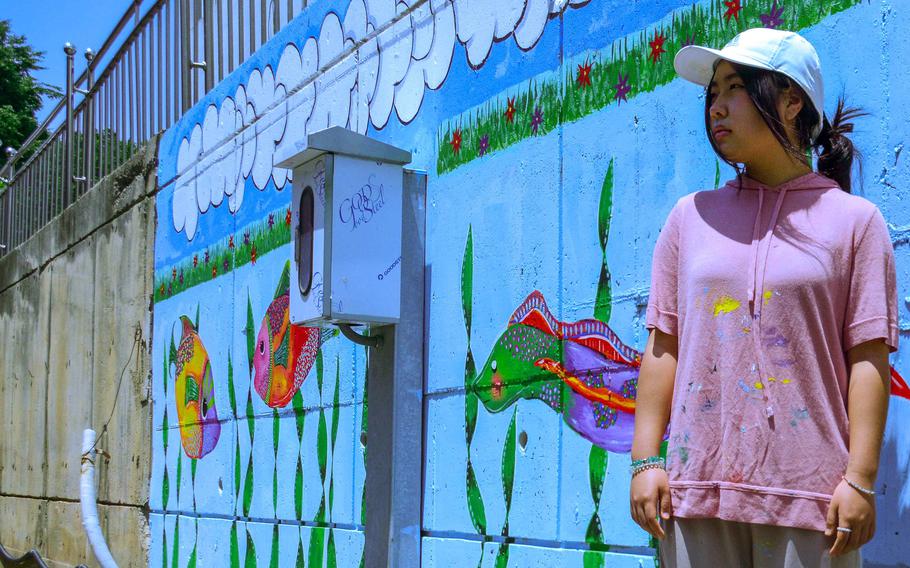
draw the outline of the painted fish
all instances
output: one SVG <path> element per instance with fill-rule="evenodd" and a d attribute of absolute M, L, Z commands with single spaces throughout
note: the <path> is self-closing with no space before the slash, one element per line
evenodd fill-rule
<path fill-rule="evenodd" d="M 255 342 L 253 359 L 254 377 L 254 388 L 263 401 L 270 407 L 284 407 L 290 402 L 307 376 L 316 358 L 316 354 L 323 340 L 334 335 L 334 331 L 324 330 L 319 328 L 294 325 L 289 321 L 289 263 L 287 263 L 280 279 L 275 298 L 266 310 Z"/>
<path fill-rule="evenodd" d="M 559 322 L 548 309 L 543 294 L 534 290 L 511 316 L 506 330 L 496 343 L 486 363 L 472 384 L 474 390 L 488 411 L 497 412 L 504 410 L 520 398 L 541 400 L 560 413 L 571 428 L 595 445 L 612 452 L 630 452 L 632 442 L 636 391 L 641 353 L 622 343 L 608 325 L 598 320 L 586 319 L 571 323 Z"/>
<path fill-rule="evenodd" d="M 209 357 L 193 323 L 187 316 L 181 316 L 182 334 L 176 356 L 175 394 L 182 446 L 187 456 L 194 459 L 202 458 L 214 449 L 219 439 L 221 428 L 215 403 L 215 393 Z"/>

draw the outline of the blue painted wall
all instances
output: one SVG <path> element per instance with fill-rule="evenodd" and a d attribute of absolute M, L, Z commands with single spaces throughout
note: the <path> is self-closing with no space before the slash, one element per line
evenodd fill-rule
<path fill-rule="evenodd" d="M 290 255 L 285 217 L 290 206 L 289 174 L 272 163 L 312 131 L 338 124 L 412 151 L 413 167 L 428 170 L 427 254 L 429 315 L 423 558 L 428 566 L 495 565 L 637 566 L 653 562 L 651 542 L 628 516 L 628 452 L 592 445 L 590 433 L 543 400 L 522 397 L 497 412 L 488 410 L 489 394 L 470 389 L 518 308 L 537 291 L 555 320 L 568 323 L 595 318 L 632 351 L 645 347 L 644 313 L 654 241 L 670 208 L 680 195 L 717 186 L 733 173 L 715 158 L 703 133 L 701 89 L 667 74 L 668 65 L 688 30 L 717 45 L 779 11 L 780 26 L 801 31 L 820 51 L 830 109 L 841 90 L 872 115 L 859 121 L 853 139 L 865 156 L 860 191 L 879 206 L 893 230 L 903 308 L 909 279 L 907 208 L 901 206 L 909 179 L 902 142 L 910 127 L 907 116 L 910 43 L 904 41 L 910 11 L 904 2 L 846 0 L 743 1 L 740 12 L 718 1 L 459 1 L 402 2 L 316 1 L 165 133 L 160 148 L 153 353 L 154 416 L 150 565 L 237 566 L 360 565 L 363 545 L 364 434 L 368 419 L 364 397 L 365 351 L 339 336 L 318 335 L 319 355 L 302 363 L 306 376 L 290 403 L 270 408 L 255 387 L 253 361 L 261 328 L 280 316 L 282 271 Z M 898 566 L 910 558 L 903 533 L 910 520 L 910 437 L 910 400 L 892 397 L 879 478 L 878 533 L 864 551 L 867 566 Z M 200 441 L 187 421 L 204 420 L 214 405 L 221 425 L 214 448 L 198 459 L 185 449 Z M 187 396 L 187 364 L 209 362 L 208 395 Z M 903 346 L 890 362 L 904 374 Z M 612 420 L 601 407 L 598 420 Z M 902 313 L 901 333 L 910 327 Z"/>

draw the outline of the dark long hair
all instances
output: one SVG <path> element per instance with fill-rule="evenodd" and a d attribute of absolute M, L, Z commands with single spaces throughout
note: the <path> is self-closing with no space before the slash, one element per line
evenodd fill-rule
<path fill-rule="evenodd" d="M 814 143 L 810 142 L 812 129 L 818 122 L 818 114 L 810 99 L 799 85 L 784 74 L 730 62 L 743 81 L 747 93 L 774 136 L 786 151 L 795 158 L 811 165 L 811 151 L 815 151 L 818 156 L 817 172 L 836 181 L 843 190 L 851 193 L 851 171 L 855 157 L 862 177 L 862 155 L 847 136 L 853 129 L 852 119 L 869 114 L 860 109 L 846 107 L 843 95 L 838 100 L 833 122 L 824 117 L 822 130 Z M 785 126 L 777 110 L 777 102 L 782 92 L 789 87 L 793 88 L 804 101 L 803 107 L 795 119 L 795 129 L 797 133 L 797 145 L 792 144 L 786 134 Z M 705 126 L 710 144 L 719 157 L 736 170 L 740 179 L 743 172 L 736 163 L 726 158 L 715 143 L 711 130 L 710 110 L 711 104 L 710 87 L 706 87 L 705 101 Z"/>

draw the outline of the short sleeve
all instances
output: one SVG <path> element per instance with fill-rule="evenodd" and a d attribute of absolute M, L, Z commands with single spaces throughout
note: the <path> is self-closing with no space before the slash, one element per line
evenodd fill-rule
<path fill-rule="evenodd" d="M 658 237 L 653 251 L 649 298 L 646 313 L 645 327 L 648 329 L 657 328 L 666 334 L 678 336 L 678 289 L 679 247 L 680 203 L 678 202 L 670 212 Z"/>
<path fill-rule="evenodd" d="M 854 244 L 853 259 L 848 288 L 843 333 L 844 352 L 863 342 L 875 339 L 883 339 L 893 354 L 898 348 L 898 322 L 896 273 L 893 247 L 884 218 L 876 207 L 863 232 Z"/>

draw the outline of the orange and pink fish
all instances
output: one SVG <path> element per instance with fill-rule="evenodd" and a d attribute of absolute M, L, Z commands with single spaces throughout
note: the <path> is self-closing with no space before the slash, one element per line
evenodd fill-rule
<path fill-rule="evenodd" d="M 254 388 L 262 400 L 270 407 L 277 408 L 286 406 L 297 392 L 311 369 L 323 340 L 334 335 L 334 331 L 291 324 L 289 317 L 289 262 L 285 267 L 274 299 L 267 309 L 262 321 L 255 343 L 253 356 Z"/>

